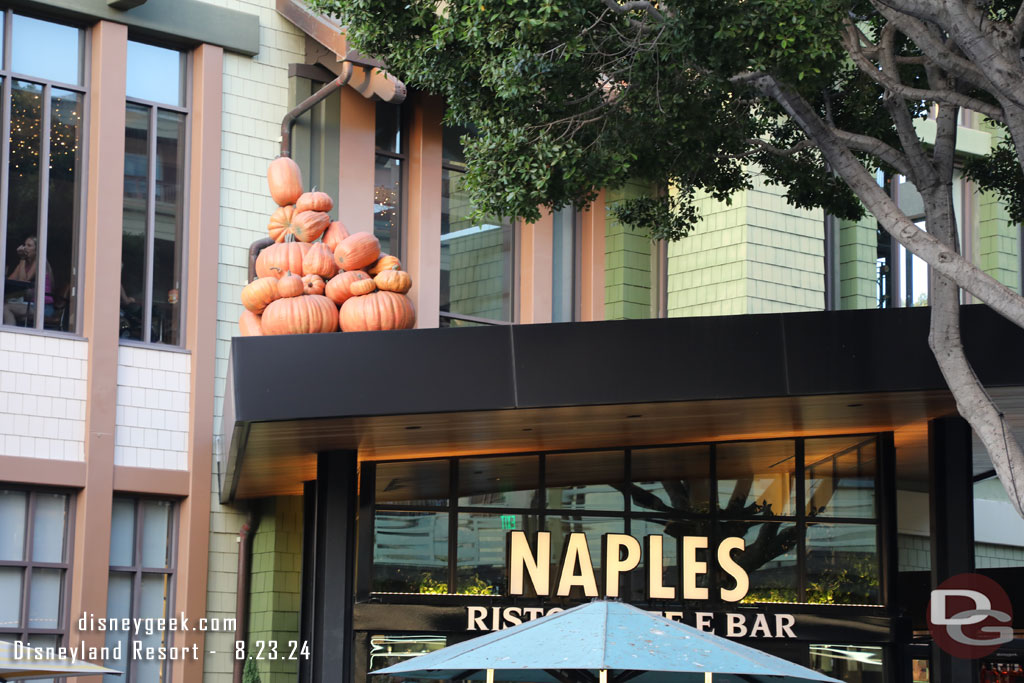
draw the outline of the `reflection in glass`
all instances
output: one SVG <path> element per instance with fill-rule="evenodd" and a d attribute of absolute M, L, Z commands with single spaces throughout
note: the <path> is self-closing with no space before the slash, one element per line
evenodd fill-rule
<path fill-rule="evenodd" d="M 375 114 L 376 122 L 375 144 L 376 150 L 393 154 L 402 154 L 401 130 L 402 110 L 400 105 L 377 101 Z"/>
<path fill-rule="evenodd" d="M 575 249 L 576 219 L 577 215 L 575 207 L 569 206 L 552 213 L 552 322 L 568 322 L 574 320 L 576 288 Z"/>
<path fill-rule="evenodd" d="M 0 567 L 0 595 L 5 596 L 0 602 L 0 628 L 19 628 L 21 624 L 22 591 L 24 575 L 24 570 L 20 567 Z"/>
<path fill-rule="evenodd" d="M 148 197 L 149 175 L 149 107 L 128 103 L 126 107 L 126 123 L 122 239 L 121 289 L 120 298 L 120 337 L 138 340 L 143 340 L 143 307 L 145 302 L 146 272 Z"/>
<path fill-rule="evenodd" d="M 929 306 L 929 269 L 927 263 L 919 257 L 907 251 L 903 245 L 899 245 L 899 257 L 902 268 L 900 274 L 899 290 L 904 299 L 905 307 Z M 914 224 L 921 229 L 927 231 L 925 221 L 918 221 Z"/>
<path fill-rule="evenodd" d="M 141 580 L 139 608 L 139 617 L 144 618 L 160 619 L 167 616 L 169 597 L 169 574 L 143 574 Z M 135 659 L 136 679 L 142 681 L 160 681 L 164 662 L 158 658 L 143 658 Z M 154 629 L 151 635 L 143 631 L 135 637 L 142 643 L 143 648 L 158 648 L 165 645 L 167 630 Z"/>
<path fill-rule="evenodd" d="M 369 659 L 367 671 L 371 672 L 403 662 L 410 658 L 436 651 L 445 647 L 447 643 L 445 636 L 437 635 L 423 635 L 380 634 L 370 636 Z M 375 676 L 371 679 L 379 683 L 401 683 L 407 679 L 403 676 Z M 430 680 L 426 680 L 421 683 L 438 683 Z"/>
<path fill-rule="evenodd" d="M 50 158 L 49 163 L 49 191 L 47 211 L 47 262 L 52 271 L 51 280 L 47 287 L 44 325 L 46 329 L 74 330 L 74 319 L 78 255 L 78 242 L 81 205 L 80 201 L 84 95 L 75 92 L 53 88 L 51 92 Z"/>
<path fill-rule="evenodd" d="M 33 562 L 61 563 L 64 559 L 64 548 L 67 500 L 66 495 L 49 493 L 37 493 L 35 498 L 32 558 Z"/>
<path fill-rule="evenodd" d="M 20 491 L 0 490 L 0 560 L 21 561 L 25 556 L 25 542 L 27 493 Z M 0 590 L 0 595 L 5 594 Z"/>
<path fill-rule="evenodd" d="M 705 446 L 680 446 L 667 448 L 639 449 L 632 450 L 631 469 L 632 484 L 630 488 L 632 511 L 678 512 L 708 514 L 710 502 L 710 473 L 709 448 Z"/>
<path fill-rule="evenodd" d="M 592 565 L 597 573 L 602 565 L 601 557 L 602 547 L 602 536 L 607 533 L 625 533 L 625 520 L 621 518 L 607 517 L 583 516 L 564 514 L 560 516 L 548 515 L 545 520 L 545 530 L 551 532 L 551 589 L 553 594 L 557 589 L 559 578 L 559 569 L 571 533 L 581 533 L 585 534 Z M 572 588 L 569 598 L 580 599 L 586 597 L 579 586 Z M 597 584 L 600 588 L 600 578 Z"/>
<path fill-rule="evenodd" d="M 40 259 L 38 234 L 41 137 L 41 122 L 43 102 L 43 88 L 37 84 L 15 80 L 12 84 L 11 117 L 8 186 L 8 218 L 6 240 L 5 284 L 3 322 L 7 325 L 33 326 L 36 273 Z"/>
<path fill-rule="evenodd" d="M 474 208 L 463 185 L 464 173 L 444 168 L 442 172 L 441 263 L 440 311 L 502 321 L 511 321 L 512 309 L 512 255 L 514 236 L 512 222 L 494 217 L 474 220 L 472 216 Z"/>
<path fill-rule="evenodd" d="M 456 593 L 484 595 L 502 595 L 506 588 L 506 538 L 509 532 L 515 530 L 524 531 L 530 539 L 539 528 L 537 517 L 531 515 L 461 512 L 458 518 Z"/>
<path fill-rule="evenodd" d="M 133 575 L 128 573 L 111 572 L 108 581 L 108 599 L 106 616 L 111 619 L 125 619 L 131 617 L 132 591 Z M 127 674 L 127 664 L 129 632 L 125 631 L 106 631 L 105 645 L 111 648 L 111 653 L 115 644 L 122 643 L 121 652 L 122 656 L 120 660 L 107 659 L 104 665 Z M 123 681 L 125 677 L 109 674 L 104 676 L 104 683 L 118 683 Z"/>
<path fill-rule="evenodd" d="M 875 514 L 875 477 L 877 469 L 876 442 L 874 437 L 847 437 L 834 439 L 809 439 L 805 441 L 805 491 L 808 516 L 873 518 Z"/>
<path fill-rule="evenodd" d="M 15 14 L 12 24 L 11 68 L 13 72 L 56 82 L 81 85 L 82 81 L 81 57 L 82 49 L 82 31 L 76 28 Z"/>
<path fill-rule="evenodd" d="M 624 454 L 621 450 L 600 452 L 570 453 L 548 455 L 545 461 L 546 493 L 545 497 L 549 509 L 598 510 L 620 511 L 624 509 L 623 483 L 625 470 L 624 465 Z"/>
<path fill-rule="evenodd" d="M 685 535 L 700 536 L 707 536 L 707 523 L 702 521 L 659 519 L 632 519 L 629 533 L 643 544 L 645 538 L 650 535 L 662 535 L 662 567 L 661 586 L 676 588 L 678 597 L 679 583 L 679 539 Z M 648 558 L 644 557 L 639 566 L 629 574 L 630 592 L 622 595 L 631 595 L 634 602 L 646 599 L 647 565 Z M 703 586 L 707 583 L 699 581 L 699 585 Z"/>
<path fill-rule="evenodd" d="M 184 225 L 183 216 L 185 157 L 185 114 L 159 109 L 157 117 L 156 161 L 155 172 L 155 209 L 153 243 L 152 310 L 151 342 L 179 345 L 179 332 L 183 234 Z"/>
<path fill-rule="evenodd" d="M 377 463 L 375 503 L 446 506 L 449 493 L 449 462 L 445 460 L 421 460 L 386 463 Z"/>
<path fill-rule="evenodd" d="M 401 179 L 402 171 L 401 160 L 379 155 L 375 157 L 375 174 L 373 208 L 374 213 L 373 233 L 379 239 L 382 253 L 393 253 L 400 230 L 402 189 Z"/>
<path fill-rule="evenodd" d="M 127 97 L 177 106 L 184 106 L 184 87 L 183 68 L 184 54 L 178 51 L 159 47 L 129 40 L 127 44 L 126 67 L 126 91 Z"/>
<path fill-rule="evenodd" d="M 736 553 L 732 556 L 747 571 L 750 582 L 750 590 L 742 602 L 796 602 L 798 598 L 797 553 L 798 528 L 795 524 L 770 522 L 760 523 L 751 523 L 739 521 L 722 521 L 720 528 L 720 537 L 742 537 L 745 541 L 745 550 L 741 553 Z M 732 581 L 723 575 L 721 581 L 726 582 Z"/>
<path fill-rule="evenodd" d="M 460 495 L 458 502 L 460 506 L 483 507 L 528 508 L 538 506 L 539 470 L 539 456 L 513 456 L 511 457 L 465 458 L 458 460 L 459 491 Z"/>
<path fill-rule="evenodd" d="M 810 644 L 809 649 L 811 668 L 834 678 L 852 683 L 880 683 L 884 682 L 884 652 L 882 647 L 861 645 L 840 645 L 832 644 L 822 645 Z"/>
<path fill-rule="evenodd" d="M 56 648 L 58 645 L 59 636 L 55 634 L 29 634 L 28 647 Z M 49 677 L 48 679 L 31 679 L 36 683 L 53 683 L 54 679 Z M 68 679 L 59 679 L 63 681 Z"/>
<path fill-rule="evenodd" d="M 60 612 L 64 569 L 32 568 L 29 601 L 28 624 L 29 629 L 49 630 L 59 628 Z"/>
<path fill-rule="evenodd" d="M 114 498 L 112 506 L 111 531 L 110 538 L 110 566 L 132 566 L 134 562 L 135 518 L 135 503 L 131 500 Z"/>
<path fill-rule="evenodd" d="M 168 501 L 145 500 L 142 504 L 143 519 L 142 538 L 142 566 L 152 568 L 165 568 L 170 566 L 170 557 L 172 526 L 172 504 Z"/>
<path fill-rule="evenodd" d="M 442 163 L 457 166 L 465 167 L 465 157 L 461 138 L 469 132 L 467 128 L 446 126 L 443 128 L 442 141 Z"/>
<path fill-rule="evenodd" d="M 806 552 L 806 566 L 807 578 L 806 601 L 812 603 L 837 604 L 880 604 L 879 582 L 879 562 L 877 542 L 877 528 L 873 525 L 849 524 L 812 524 L 807 526 Z"/>
<path fill-rule="evenodd" d="M 444 512 L 404 511 L 378 511 L 374 519 L 374 568 L 372 590 L 376 592 L 425 593 L 448 593 L 448 514 Z"/>
<path fill-rule="evenodd" d="M 748 517 L 765 517 L 795 514 L 795 473 L 796 463 L 794 442 L 790 440 L 768 441 L 719 444 L 716 451 L 719 508 L 724 514 Z"/>

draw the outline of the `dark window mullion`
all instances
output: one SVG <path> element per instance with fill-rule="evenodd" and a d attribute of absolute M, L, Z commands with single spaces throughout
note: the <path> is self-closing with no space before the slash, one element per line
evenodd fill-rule
<path fill-rule="evenodd" d="M 449 568 L 448 575 L 449 587 L 448 594 L 456 593 L 458 555 L 458 513 L 457 509 L 458 493 L 458 474 L 457 459 L 448 459 L 449 469 L 449 504 L 448 508 L 449 552 Z"/>
<path fill-rule="evenodd" d="M 807 574 L 806 561 L 806 538 L 807 532 L 805 478 L 805 440 L 801 438 L 796 440 L 796 457 L 794 483 L 796 487 L 796 501 L 797 531 L 798 535 L 797 546 L 798 602 L 806 602 L 807 598 L 806 593 Z"/>
<path fill-rule="evenodd" d="M 158 120 L 156 107 L 151 107 L 149 114 L 149 120 L 147 146 L 147 193 L 146 224 L 145 279 L 142 342 L 151 342 L 152 330 L 153 276 L 155 225 L 155 199 L 156 177 L 157 128 Z"/>

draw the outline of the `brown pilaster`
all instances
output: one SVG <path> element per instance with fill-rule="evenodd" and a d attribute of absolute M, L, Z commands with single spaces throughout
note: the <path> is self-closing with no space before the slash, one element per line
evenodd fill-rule
<path fill-rule="evenodd" d="M 604 320 L 605 291 L 605 230 L 606 226 L 605 193 L 603 189 L 593 203 L 582 212 L 580 275 L 580 321 Z"/>
<path fill-rule="evenodd" d="M 73 556 L 69 640 L 75 646 L 86 635 L 95 645 L 97 633 L 79 633 L 76 622 L 84 611 L 104 615 L 106 611 L 114 456 L 114 442 L 119 340 L 119 306 L 125 127 L 125 75 L 127 27 L 102 20 L 91 29 L 89 141 L 84 271 L 84 336 L 88 339 L 86 423 L 84 448 L 86 468 L 85 487 L 78 495 Z"/>
<path fill-rule="evenodd" d="M 373 225 L 375 133 L 376 127 L 376 103 L 366 98 L 350 87 L 342 87 L 340 91 L 339 179 L 340 185 L 338 193 L 337 216 L 350 232 L 373 232 Z"/>
<path fill-rule="evenodd" d="M 549 210 L 544 209 L 540 219 L 535 223 L 522 225 L 520 236 L 520 256 L 519 260 L 520 286 L 519 298 L 520 304 L 519 323 L 540 323 L 551 322 L 552 312 L 552 268 L 553 216 Z"/>
<path fill-rule="evenodd" d="M 175 608 L 195 620 L 206 614 L 206 604 L 211 486 L 217 300 L 212 294 L 218 287 L 220 176 L 223 49 L 204 44 L 193 52 L 192 82 L 193 86 L 189 202 L 189 241 L 186 346 L 191 353 L 190 414 L 188 449 L 188 496 L 182 501 L 180 509 Z M 203 672 L 202 660 L 185 659 L 172 667 L 174 683 L 201 680 Z M 200 652 L 204 652 L 204 633 L 197 631 L 179 631 L 173 635 L 176 646 L 188 647 L 196 643 Z"/>
<path fill-rule="evenodd" d="M 409 99 L 412 110 L 409 135 L 409 161 L 407 202 L 408 202 L 405 256 L 403 263 L 413 279 L 413 287 L 409 294 L 416 309 L 418 328 L 436 328 L 439 324 L 440 265 L 441 242 L 441 215 L 442 101 L 438 97 L 420 94 Z"/>

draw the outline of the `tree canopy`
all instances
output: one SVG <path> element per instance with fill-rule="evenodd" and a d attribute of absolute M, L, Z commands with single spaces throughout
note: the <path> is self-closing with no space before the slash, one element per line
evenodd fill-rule
<path fill-rule="evenodd" d="M 961 412 L 985 444 L 1014 504 L 1024 515 L 1024 454 L 974 375 L 960 345 L 958 313 L 961 287 L 1024 328 L 1024 300 L 959 255 L 952 188 L 955 167 L 1003 198 L 1015 221 L 1024 220 L 1024 63 L 1021 58 L 1024 12 L 1021 0 L 429 0 L 309 0 L 314 9 L 340 17 L 355 47 L 384 61 L 389 71 L 413 86 L 444 97 L 448 123 L 474 126 L 466 139 L 467 187 L 482 212 L 537 219 L 540 207 L 585 206 L 599 189 L 641 178 L 664 191 L 618 206 L 619 219 L 661 238 L 683 237 L 698 220 L 694 199 L 699 190 L 722 200 L 750 184 L 753 172 L 782 187 L 791 205 L 821 208 L 833 216 L 855 220 L 868 210 L 884 229 L 933 268 L 931 346 Z M 955 154 L 959 115 L 964 107 L 982 114 L 1003 139 L 986 158 L 962 159 Z M 905 176 L 923 195 L 928 231 L 923 231 L 901 211 L 876 180 L 877 171 Z M 935 134 L 925 140 L 914 123 L 930 115 Z"/>

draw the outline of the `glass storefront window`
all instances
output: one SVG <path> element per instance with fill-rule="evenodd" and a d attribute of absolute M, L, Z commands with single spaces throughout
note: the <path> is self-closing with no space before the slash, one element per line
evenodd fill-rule
<path fill-rule="evenodd" d="M 637 449 L 632 452 L 630 472 L 632 481 L 630 486 L 631 506 L 634 511 L 667 512 L 708 514 L 710 504 L 710 449 L 706 446 L 680 446 L 671 448 Z"/>
<path fill-rule="evenodd" d="M 398 664 L 411 658 L 432 652 L 444 648 L 447 644 L 446 636 L 440 635 L 373 634 L 369 639 L 369 660 L 367 672 L 371 672 Z M 378 676 L 369 679 L 379 683 L 400 683 L 406 677 Z M 421 683 L 436 683 L 433 681 L 424 681 Z"/>
<path fill-rule="evenodd" d="M 372 591 L 379 592 L 420 593 L 448 593 L 449 540 L 448 513 L 432 511 L 378 511 L 375 516 L 373 557 L 374 567 Z"/>
<path fill-rule="evenodd" d="M 539 529 L 538 517 L 529 515 L 470 512 L 460 512 L 458 518 L 456 584 L 455 593 L 482 595 L 499 595 L 505 592 L 506 566 L 506 539 L 509 531 L 523 531 L 531 538 Z"/>
<path fill-rule="evenodd" d="M 879 604 L 879 562 L 877 542 L 877 528 L 873 525 L 849 524 L 809 524 L 807 530 L 806 551 L 806 567 L 807 576 L 806 601 L 811 603 L 834 604 Z"/>
<path fill-rule="evenodd" d="M 422 460 L 385 463 L 376 464 L 376 503 L 410 505 L 447 506 L 450 485 L 449 460 Z"/>
<path fill-rule="evenodd" d="M 885 680 L 884 673 L 884 651 L 882 647 L 876 646 L 854 645 L 813 644 L 809 646 L 811 668 L 849 683 L 881 683 Z"/>
<path fill-rule="evenodd" d="M 877 450 L 875 438 L 848 437 L 836 439 L 808 439 L 805 443 L 805 496 L 808 516 L 821 517 L 875 518 L 875 477 L 877 469 Z"/>
<path fill-rule="evenodd" d="M 539 470 L 539 456 L 514 456 L 493 458 L 465 458 L 458 461 L 459 506 L 472 507 L 538 508 Z"/>
<path fill-rule="evenodd" d="M 562 574 L 569 572 L 568 561 L 563 562 L 571 533 L 584 533 L 592 567 L 596 570 L 602 566 L 601 554 L 602 550 L 602 535 L 610 533 L 620 534 L 625 532 L 625 522 L 623 518 L 568 515 L 557 516 L 547 515 L 545 522 L 545 530 L 551 533 L 551 550 L 552 582 L 551 589 L 553 596 L 556 592 L 560 578 L 558 568 L 562 566 Z M 586 597 L 582 588 L 574 585 L 568 595 L 569 599 L 582 599 Z"/>
<path fill-rule="evenodd" d="M 403 131 L 403 110 L 400 105 L 378 102 L 376 106 L 375 157 L 373 210 L 373 234 L 379 239 L 382 253 L 399 254 L 402 219 L 403 179 L 404 164 L 407 158 L 404 148 Z"/>
<path fill-rule="evenodd" d="M 767 441 L 718 444 L 715 457 L 718 485 L 717 492 L 719 508 L 723 514 L 750 517 L 789 516 L 795 514 L 796 504 L 795 472 L 796 468 L 795 442 L 790 440 Z"/>
<path fill-rule="evenodd" d="M 545 461 L 546 491 L 547 508 L 591 511 L 598 510 L 619 511 L 624 509 L 624 498 L 623 493 L 625 468 L 623 451 L 605 451 L 601 452 L 566 453 L 547 456 Z"/>
<path fill-rule="evenodd" d="M 744 538 L 746 546 L 739 562 L 749 575 L 750 589 L 743 601 L 747 603 L 768 602 L 797 602 L 799 598 L 797 549 L 800 527 L 792 523 L 765 522 L 757 523 L 731 521 L 721 523 L 719 534 L 723 537 L 737 536 Z"/>

